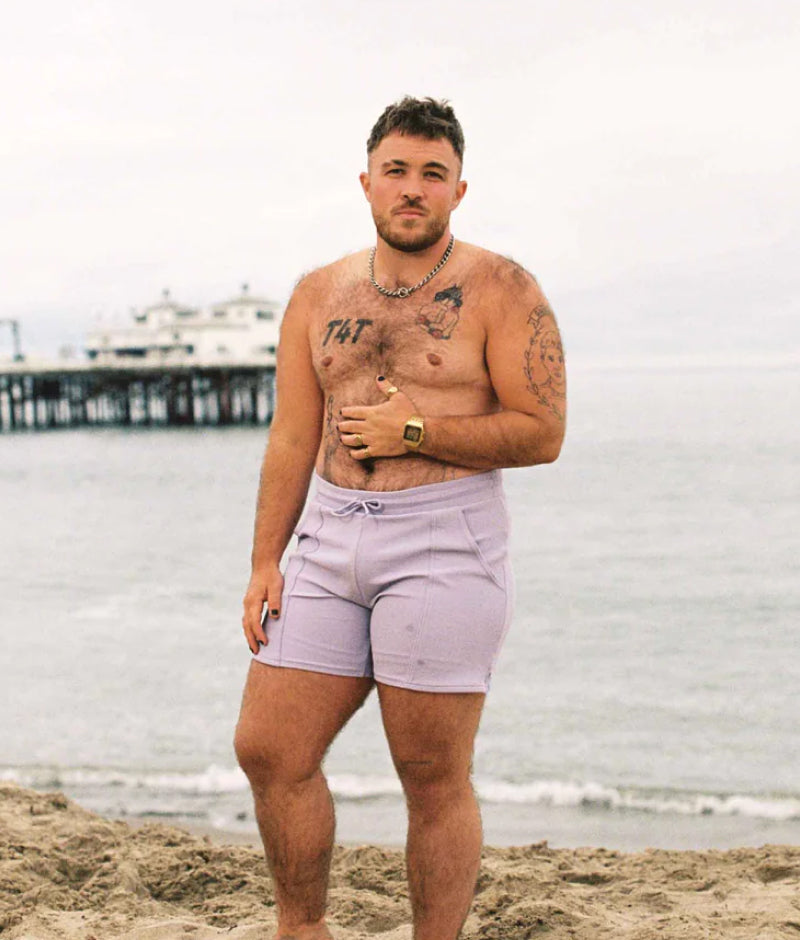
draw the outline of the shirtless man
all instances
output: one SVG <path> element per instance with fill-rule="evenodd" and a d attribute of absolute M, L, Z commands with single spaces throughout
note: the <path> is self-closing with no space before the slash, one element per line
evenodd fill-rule
<path fill-rule="evenodd" d="M 462 130 L 447 103 L 407 98 L 385 110 L 368 140 L 368 170 L 359 176 L 377 228 L 377 245 L 316 271 L 299 281 L 284 315 L 278 358 L 276 411 L 261 472 L 250 580 L 244 601 L 243 628 L 253 656 L 234 743 L 253 790 L 256 813 L 275 887 L 281 940 L 330 937 L 325 921 L 327 883 L 334 835 L 334 808 L 320 765 L 333 739 L 376 685 L 388 744 L 406 796 L 408 815 L 407 864 L 415 940 L 454 940 L 463 925 L 473 897 L 482 838 L 478 806 L 469 780 L 473 745 L 491 671 L 509 621 L 511 583 L 506 550 L 507 521 L 499 469 L 555 461 L 564 435 L 565 393 L 563 370 L 546 367 L 546 349 L 561 348 L 554 317 L 534 279 L 512 261 L 450 237 L 450 216 L 465 194 Z M 315 490 L 297 531 L 299 541 L 282 577 L 279 563 L 303 509 L 314 470 Z"/>

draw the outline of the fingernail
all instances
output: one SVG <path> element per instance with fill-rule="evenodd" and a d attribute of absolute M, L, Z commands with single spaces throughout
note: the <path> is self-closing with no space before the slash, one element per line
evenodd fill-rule
<path fill-rule="evenodd" d="M 378 381 L 384 381 L 385 379 L 386 378 L 382 375 L 379 375 L 378 377 Z"/>

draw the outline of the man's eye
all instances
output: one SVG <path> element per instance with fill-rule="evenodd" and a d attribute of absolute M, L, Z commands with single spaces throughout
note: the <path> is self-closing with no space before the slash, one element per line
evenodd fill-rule
<path fill-rule="evenodd" d="M 442 180 L 443 178 L 442 174 L 436 172 L 430 171 L 426 174 L 429 178 L 433 178 L 438 180 Z"/>

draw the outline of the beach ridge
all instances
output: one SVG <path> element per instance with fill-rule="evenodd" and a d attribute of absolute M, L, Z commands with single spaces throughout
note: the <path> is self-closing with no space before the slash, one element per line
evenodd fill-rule
<path fill-rule="evenodd" d="M 104 940 L 113 936 L 134 940 L 208 940 L 223 936 L 237 940 L 268 938 L 275 923 L 272 890 L 261 853 L 251 845 L 224 845 L 160 823 L 135 827 L 95 815 L 57 793 L 41 793 L 3 782 L 0 786 L 0 934 L 9 940 Z M 473 910 L 464 929 L 464 940 L 531 938 L 545 933 L 549 938 L 660 940 L 718 937 L 727 940 L 779 940 L 800 935 L 800 847 L 772 845 L 723 851 L 648 851 L 631 854 L 599 848 L 553 849 L 544 842 L 527 846 L 485 849 Z M 336 849 L 330 889 L 330 915 L 335 935 L 342 940 L 411 940 L 410 921 L 403 854 L 398 850 L 369 845 Z"/>

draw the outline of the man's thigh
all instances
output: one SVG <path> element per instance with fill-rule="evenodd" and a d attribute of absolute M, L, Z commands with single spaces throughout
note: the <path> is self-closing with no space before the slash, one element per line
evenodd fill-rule
<path fill-rule="evenodd" d="M 374 682 L 369 678 L 332 675 L 291 668 L 269 666 L 253 660 L 246 682 L 236 736 L 236 750 L 242 764 L 259 762 L 292 776 L 303 776 L 317 770 L 327 749 L 340 730 L 364 702 Z"/>
<path fill-rule="evenodd" d="M 394 763 L 404 782 L 411 780 L 421 783 L 465 779 L 470 775 L 474 743 L 485 698 L 484 693 L 435 693 L 411 690 L 379 683 L 378 688 L 383 723 Z"/>
<path fill-rule="evenodd" d="M 378 682 L 432 693 L 485 693 L 510 622 L 513 600 L 513 582 L 508 559 L 506 509 L 500 496 L 477 504 L 429 513 L 425 526 L 412 516 L 377 520 L 386 546 L 374 545 L 373 557 L 380 558 L 382 551 L 397 556 L 394 568 L 387 561 L 385 581 L 373 609 L 370 625 L 374 677 Z"/>
<path fill-rule="evenodd" d="M 278 619 L 268 618 L 264 624 L 268 642 L 260 648 L 255 658 L 263 664 L 343 676 L 364 678 L 372 675 L 372 660 L 369 635 L 370 611 L 361 598 L 354 596 L 355 587 L 351 573 L 360 529 L 360 519 L 338 518 L 312 500 L 297 531 L 298 543 L 286 566 L 283 597 Z"/>

